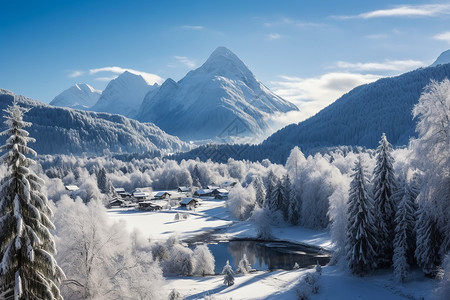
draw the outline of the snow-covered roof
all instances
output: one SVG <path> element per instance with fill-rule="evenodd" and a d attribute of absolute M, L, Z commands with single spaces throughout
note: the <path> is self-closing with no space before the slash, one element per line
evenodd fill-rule
<path fill-rule="evenodd" d="M 139 198 L 143 197 L 147 197 L 149 194 L 146 192 L 135 192 L 134 191 L 133 196 Z"/>
<path fill-rule="evenodd" d="M 220 194 L 228 194 L 229 192 L 228 190 L 221 188 L 217 189 L 214 190 L 214 191 Z"/>
<path fill-rule="evenodd" d="M 166 194 L 167 194 L 171 195 L 167 192 L 165 191 L 162 191 L 158 192 L 153 196 L 157 197 L 161 197 Z"/>
<path fill-rule="evenodd" d="M 183 198 L 180 202 L 180 204 L 187 205 L 192 201 L 201 202 L 201 200 L 197 198 L 193 198 L 189 197 L 187 198 Z"/>
<path fill-rule="evenodd" d="M 73 191 L 75 191 L 79 189 L 78 186 L 74 185 L 67 185 L 65 186 L 66 190 Z"/>
<path fill-rule="evenodd" d="M 201 190 L 197 190 L 196 193 L 199 195 L 204 195 L 212 193 L 212 190 L 210 189 L 199 189 Z"/>
<path fill-rule="evenodd" d="M 189 191 L 189 188 L 185 186 L 182 186 L 178 187 L 179 190 L 183 192 L 185 192 Z"/>
<path fill-rule="evenodd" d="M 125 191 L 125 189 L 123 188 L 115 188 L 115 191 L 118 193 L 124 193 Z"/>

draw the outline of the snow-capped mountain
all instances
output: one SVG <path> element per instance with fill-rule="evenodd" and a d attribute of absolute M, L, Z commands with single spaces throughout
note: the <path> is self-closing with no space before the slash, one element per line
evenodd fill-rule
<path fill-rule="evenodd" d="M 120 114 L 132 118 L 134 118 L 146 94 L 150 91 L 159 88 L 157 84 L 152 84 L 141 75 L 136 74 L 126 71 L 109 83 L 94 106 L 90 110 L 101 112 L 106 112 L 116 114 Z"/>
<path fill-rule="evenodd" d="M 95 89 L 87 84 L 77 84 L 67 89 L 54 98 L 50 103 L 50 105 L 73 108 L 76 109 L 86 110 L 93 106 L 98 100 L 101 94 L 101 91 Z"/>
<path fill-rule="evenodd" d="M 219 141 L 230 142 L 237 138 L 252 137 L 266 133 L 270 129 L 266 120 L 267 116 L 279 112 L 286 112 L 298 109 L 295 105 L 276 95 L 255 78 L 253 74 L 248 68 L 236 55 L 226 48 L 220 47 L 215 50 L 201 67 L 188 73 L 184 78 L 177 82 L 171 79 L 167 79 L 158 90 L 150 91 L 145 97 L 137 115 L 137 120 L 145 122 L 152 122 L 165 131 L 186 140 L 214 139 Z"/>
<path fill-rule="evenodd" d="M 156 152 L 169 153 L 188 150 L 193 147 L 175 137 L 167 134 L 155 125 L 150 123 L 142 124 L 137 121 L 129 119 L 123 116 L 106 113 L 98 113 L 58 107 L 45 104 L 41 102 L 18 95 L 0 88 L 0 111 L 3 116 L 3 109 L 12 104 L 14 97 L 20 105 L 32 109 L 24 115 L 24 120 L 32 123 L 31 127 L 26 129 L 37 142 L 29 145 L 40 154 L 103 154 L 105 151 L 109 153 L 140 153 L 149 151 Z M 6 136 L 0 136 L 0 144 L 4 143 Z M 2 121 L 0 127 L 0 132 L 6 128 Z"/>
<path fill-rule="evenodd" d="M 424 88 L 432 80 L 441 81 L 445 78 L 450 78 L 450 63 L 444 64 L 439 64 L 433 67 L 421 68 L 398 76 L 380 79 L 372 83 L 358 86 L 312 117 L 300 123 L 289 125 L 270 136 L 262 143 L 258 145 L 210 145 L 194 149 L 188 153 L 181 153 L 176 159 L 186 159 L 198 157 L 204 160 L 210 158 L 217 161 L 218 155 L 213 156 L 209 153 L 220 153 L 223 158 L 231 157 L 236 159 L 261 160 L 267 158 L 276 163 L 284 163 L 293 147 L 298 146 L 306 153 L 310 154 L 328 147 L 345 146 L 360 146 L 375 149 L 383 132 L 394 146 L 403 146 L 407 145 L 411 137 L 417 137 L 415 130 L 417 119 L 413 119 L 412 112 L 413 107 L 417 103 Z"/>
<path fill-rule="evenodd" d="M 433 67 L 439 65 L 446 64 L 450 63 L 450 50 L 449 50 L 442 52 L 436 60 L 432 65 L 429 66 Z"/>

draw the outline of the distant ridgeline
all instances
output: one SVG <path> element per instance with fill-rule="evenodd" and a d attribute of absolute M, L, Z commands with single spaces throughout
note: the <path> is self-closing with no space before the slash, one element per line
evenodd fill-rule
<path fill-rule="evenodd" d="M 259 145 L 213 145 L 203 146 L 186 153 L 178 154 L 175 158 L 179 160 L 198 157 L 203 160 L 210 159 L 214 161 L 222 161 L 229 157 L 254 161 L 267 158 L 276 163 L 284 163 L 293 147 L 298 145 L 304 153 L 312 153 L 327 147 L 346 146 L 360 146 L 372 149 L 376 147 L 383 131 L 393 146 L 402 146 L 407 145 L 410 138 L 416 136 L 415 130 L 416 120 L 412 120 L 412 109 L 417 102 L 424 88 L 431 80 L 440 81 L 446 78 L 450 78 L 450 63 L 432 67 L 422 68 L 394 77 L 380 79 L 374 83 L 358 86 L 312 117 L 297 124 L 292 124 L 276 132 Z"/>
<path fill-rule="evenodd" d="M 14 96 L 21 106 L 33 108 L 24 115 L 24 120 L 33 123 L 29 130 L 30 136 L 36 139 L 36 143 L 31 144 L 38 154 L 68 154 L 79 155 L 83 154 L 94 155 L 101 155 L 105 153 L 137 153 L 148 152 L 156 155 L 188 150 L 193 147 L 173 136 L 167 134 L 155 125 L 150 123 L 143 124 L 119 115 L 104 113 L 89 112 L 51 106 L 22 96 L 16 95 L 9 91 L 0 88 L 0 132 L 6 128 L 3 122 L 4 109 L 13 102 Z M 0 144 L 4 144 L 6 137 L 0 135 Z"/>

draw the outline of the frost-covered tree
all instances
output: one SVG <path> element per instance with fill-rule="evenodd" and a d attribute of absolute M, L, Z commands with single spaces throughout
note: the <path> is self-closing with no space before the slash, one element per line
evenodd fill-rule
<path fill-rule="evenodd" d="M 296 182 L 300 174 L 300 170 L 302 166 L 306 161 L 304 154 L 301 151 L 296 145 L 291 151 L 285 166 L 287 170 L 289 175 L 293 178 L 293 182 Z"/>
<path fill-rule="evenodd" d="M 335 264 L 339 262 L 345 255 L 346 228 L 347 224 L 347 205 L 349 193 L 349 182 L 347 181 L 340 185 L 330 197 L 329 200 L 330 204 L 328 214 L 329 218 L 331 222 L 330 231 L 331 238 L 335 246 L 332 258 L 330 263 Z"/>
<path fill-rule="evenodd" d="M 257 205 L 261 208 L 265 205 L 264 204 L 266 196 L 266 192 L 263 181 L 262 180 L 260 176 L 258 176 L 254 179 L 253 184 L 253 186 L 255 190 L 255 194 L 256 200 Z"/>
<path fill-rule="evenodd" d="M 181 300 L 182 298 L 181 294 L 175 289 L 172 289 L 172 290 L 169 295 L 168 299 L 171 300 Z"/>
<path fill-rule="evenodd" d="M 427 214 L 432 216 L 437 223 L 437 230 L 439 230 L 443 238 L 438 255 L 442 258 L 450 249 L 450 206 L 450 82 L 447 78 L 440 82 L 432 81 L 425 89 L 418 102 L 414 107 L 413 112 L 414 117 L 418 119 L 416 130 L 418 133 L 418 138 L 411 141 L 410 145 L 413 151 L 413 163 L 424 173 L 421 192 L 423 201 L 430 202 L 427 206 L 430 210 Z"/>
<path fill-rule="evenodd" d="M 437 227 L 438 226 L 434 216 L 431 214 L 430 203 L 422 200 L 419 204 L 416 226 L 416 245 L 415 256 L 417 263 L 422 269 L 425 275 L 433 277 L 436 275 L 438 267 L 440 263 L 439 249 L 442 239 L 440 232 Z"/>
<path fill-rule="evenodd" d="M 301 201 L 299 201 L 300 198 L 298 194 L 297 195 L 297 190 L 295 186 L 291 188 L 288 203 L 288 222 L 293 225 L 298 225 L 301 211 Z"/>
<path fill-rule="evenodd" d="M 59 201 L 55 215 L 55 222 L 57 226 L 57 244 L 59 248 L 57 258 L 67 277 L 62 286 L 62 293 L 66 299 L 153 299 L 161 297 L 159 287 L 163 282 L 161 269 L 157 263 L 153 261 L 151 245 L 144 247 L 139 245 L 135 238 L 131 237 L 122 224 L 118 223 L 111 224 L 107 218 L 104 206 L 97 200 L 90 200 L 86 206 L 80 199 L 74 201 L 66 196 Z"/>
<path fill-rule="evenodd" d="M 247 254 L 246 256 L 245 252 L 242 258 L 239 262 L 237 272 L 245 274 L 248 274 L 250 272 L 251 268 L 251 266 L 247 258 Z"/>
<path fill-rule="evenodd" d="M 271 228 L 271 216 L 269 211 L 265 208 L 258 208 L 257 206 L 253 212 L 251 217 L 255 225 L 257 232 L 257 237 L 264 240 L 269 240 L 273 239 L 273 236 Z"/>
<path fill-rule="evenodd" d="M 393 258 L 394 274 L 398 281 L 402 282 L 406 279 L 411 261 L 411 256 L 414 252 L 415 248 L 415 216 L 416 212 L 415 207 L 415 199 L 411 193 L 408 185 L 405 185 L 403 196 L 398 205 L 396 212 L 395 222 L 394 253 Z"/>
<path fill-rule="evenodd" d="M 230 191 L 228 196 L 228 200 L 226 204 L 232 215 L 240 220 L 245 220 L 249 218 L 256 204 L 255 191 L 251 185 L 246 188 L 242 187 L 240 183 L 237 183 L 235 187 Z"/>
<path fill-rule="evenodd" d="M 62 299 L 59 288 L 60 281 L 64 278 L 64 274 L 54 258 L 56 251 L 54 239 L 51 232 L 55 228 L 50 218 L 53 214 L 46 196 L 43 192 L 44 181 L 29 168 L 35 161 L 29 157 L 37 153 L 26 145 L 35 141 L 24 128 L 32 125 L 30 123 L 23 121 L 23 114 L 29 110 L 22 108 L 14 101 L 13 105 L 4 110 L 7 129 L 0 134 L 7 136 L 6 144 L 0 147 L 0 153 L 4 153 L 0 158 L 0 163 L 7 166 L 6 172 L 0 182 L 0 281 L 2 285 L 0 289 L 9 290 L 8 294 L 13 295 L 15 299 Z"/>
<path fill-rule="evenodd" d="M 228 259 L 222 271 L 222 273 L 224 276 L 224 284 L 228 286 L 230 286 L 234 284 L 234 277 L 233 273 L 234 273 L 230 264 L 229 263 Z"/>
<path fill-rule="evenodd" d="M 346 234 L 346 247 L 348 266 L 353 273 L 361 276 L 372 271 L 377 266 L 375 249 L 376 245 L 375 230 L 375 222 L 373 212 L 373 201 L 368 190 L 369 179 L 364 164 L 360 155 L 354 167 L 352 176 L 353 178 L 350 185 L 347 216 L 348 220 Z"/>
<path fill-rule="evenodd" d="M 193 253 L 196 260 L 196 262 L 194 270 L 194 274 L 202 275 L 202 276 L 214 274 L 215 262 L 214 256 L 212 254 L 209 249 L 206 245 L 197 245 Z"/>
<path fill-rule="evenodd" d="M 435 291 L 436 297 L 440 300 L 447 300 L 450 294 L 450 253 L 445 256 L 445 257 L 442 268 L 441 280 L 439 283 L 438 287 Z"/>
<path fill-rule="evenodd" d="M 397 189 L 393 165 L 394 160 L 392 154 L 392 147 L 383 133 L 377 149 L 376 150 L 376 165 L 373 174 L 373 195 L 377 233 L 376 237 L 377 241 L 377 245 L 378 265 L 383 266 L 389 266 L 392 262 L 393 248 L 392 237 L 394 233 L 395 205 L 391 197 Z"/>
<path fill-rule="evenodd" d="M 291 183 L 290 176 L 286 174 L 282 178 L 281 186 L 282 190 L 282 199 L 281 208 L 285 221 L 289 221 L 289 214 L 290 216 L 289 209 L 291 200 L 291 196 L 293 196 L 293 191 Z"/>
<path fill-rule="evenodd" d="M 264 183 L 266 191 L 266 195 L 264 203 L 264 207 L 266 207 L 270 208 L 272 204 L 272 197 L 277 184 L 278 179 L 277 177 L 271 169 L 268 173 Z"/>

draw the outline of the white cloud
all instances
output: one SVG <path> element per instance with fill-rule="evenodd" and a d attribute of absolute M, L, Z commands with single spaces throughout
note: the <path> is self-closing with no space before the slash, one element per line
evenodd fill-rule
<path fill-rule="evenodd" d="M 448 43 L 449 45 L 450 43 L 450 31 L 446 31 L 448 32 L 445 32 L 438 34 L 432 37 L 434 38 L 434 39 L 443 41 Z"/>
<path fill-rule="evenodd" d="M 323 27 L 328 25 L 322 23 L 306 22 L 291 19 L 289 18 L 283 17 L 278 20 L 273 22 L 268 22 L 264 23 L 264 27 L 268 27 L 268 28 L 277 26 L 290 25 L 295 26 L 302 29 L 306 28 L 317 27 Z"/>
<path fill-rule="evenodd" d="M 428 4 L 424 5 L 408 5 L 400 6 L 388 9 L 384 9 L 371 11 L 351 16 L 334 16 L 335 18 L 342 19 L 351 19 L 355 18 L 366 19 L 376 18 L 391 17 L 429 17 L 441 15 L 445 15 L 450 14 L 450 4 Z"/>
<path fill-rule="evenodd" d="M 280 34 L 276 33 L 270 33 L 268 36 L 269 40 L 276 40 L 281 38 L 282 36 Z"/>
<path fill-rule="evenodd" d="M 278 127 L 282 125 L 286 125 L 290 123 L 301 121 L 313 115 L 336 100 L 345 93 L 357 86 L 375 81 L 382 77 L 377 75 L 352 73 L 332 72 L 317 77 L 307 78 L 303 78 L 287 76 L 280 76 L 281 80 L 277 81 L 271 82 L 271 89 L 277 94 L 289 101 L 299 106 L 300 112 L 292 112 L 282 116 L 277 116 Z"/>
<path fill-rule="evenodd" d="M 203 30 L 204 28 L 204 26 L 194 25 L 182 25 L 181 27 L 182 29 L 193 30 Z"/>
<path fill-rule="evenodd" d="M 337 68 L 348 70 L 363 71 L 402 71 L 414 69 L 425 65 L 423 62 L 414 60 L 386 60 L 383 62 L 374 62 L 362 63 L 360 62 L 356 63 L 352 63 L 343 61 L 339 61 L 335 63 L 332 67 Z"/>
<path fill-rule="evenodd" d="M 131 69 L 114 66 L 110 67 L 106 67 L 91 69 L 89 70 L 89 74 L 92 75 L 102 72 L 107 72 L 115 74 L 120 74 L 126 71 L 137 75 L 141 75 L 149 84 L 153 84 L 155 83 L 162 84 L 164 80 L 164 79 L 159 76 L 158 75 L 144 72 Z M 103 81 L 107 81 L 109 77 L 110 78 L 112 78 L 108 80 L 112 80 L 118 76 L 105 76 L 101 77 L 97 77 L 96 80 Z"/>
<path fill-rule="evenodd" d="M 79 70 L 75 70 L 71 72 L 68 76 L 70 78 L 75 78 L 80 76 L 84 74 L 86 72 Z"/>
<path fill-rule="evenodd" d="M 179 61 L 177 62 L 179 62 L 185 65 L 190 68 L 194 68 L 196 66 L 195 62 L 187 57 L 183 56 L 175 56 L 173 57 Z"/>

